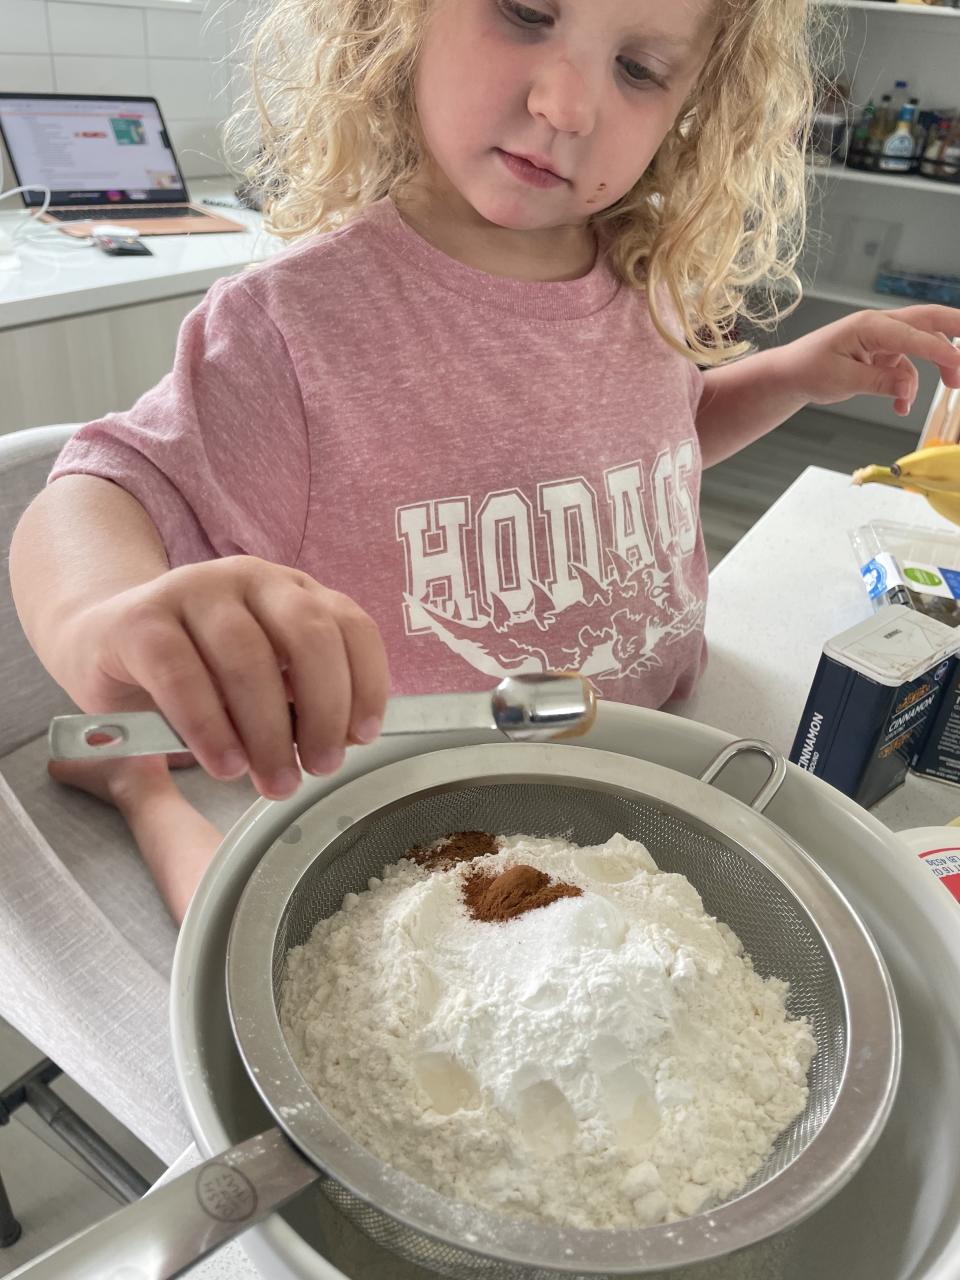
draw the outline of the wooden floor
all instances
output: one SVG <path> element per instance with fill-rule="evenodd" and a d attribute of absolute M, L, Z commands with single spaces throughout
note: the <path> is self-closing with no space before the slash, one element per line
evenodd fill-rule
<path fill-rule="evenodd" d="M 873 463 L 889 463 L 913 449 L 916 437 L 903 429 L 872 424 L 818 410 L 806 409 L 767 436 L 704 473 L 701 492 L 701 519 L 711 569 L 808 466 L 817 465 L 843 472 L 852 472 L 855 468 Z"/>

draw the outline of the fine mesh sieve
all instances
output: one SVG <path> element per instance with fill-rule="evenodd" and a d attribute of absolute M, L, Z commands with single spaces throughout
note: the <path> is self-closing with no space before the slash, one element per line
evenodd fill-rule
<path fill-rule="evenodd" d="M 899 1068 L 899 1023 L 887 973 L 866 930 L 842 895 L 803 852 L 759 813 L 783 778 L 783 761 L 762 744 L 732 744 L 698 780 L 635 759 L 589 748 L 517 744 L 468 747 L 406 759 L 359 778 L 324 797 L 270 848 L 246 887 L 234 921 L 227 958 L 228 998 L 237 1041 L 251 1078 L 287 1135 L 318 1169 L 319 1183 L 330 1199 L 370 1237 L 431 1273 L 467 1280 L 546 1280 L 556 1276 L 628 1276 L 697 1262 L 741 1248 L 798 1222 L 842 1187 L 873 1146 L 892 1104 Z M 277 1013 L 287 951 L 307 940 L 317 920 L 337 912 L 347 891 L 357 892 L 413 846 L 467 828 L 505 835 L 563 836 L 579 844 L 601 844 L 617 831 L 646 845 L 661 868 L 688 876 L 709 911 L 736 931 L 759 973 L 789 982 L 788 1013 L 808 1019 L 817 1040 L 806 1109 L 780 1136 L 760 1171 L 734 1196 L 676 1224 L 626 1230 L 582 1230 L 513 1219 L 451 1201 L 390 1168 L 352 1140 L 303 1080 L 283 1040 Z M 706 783 L 742 750 L 761 750 L 776 763 L 776 775 L 750 808 Z"/>

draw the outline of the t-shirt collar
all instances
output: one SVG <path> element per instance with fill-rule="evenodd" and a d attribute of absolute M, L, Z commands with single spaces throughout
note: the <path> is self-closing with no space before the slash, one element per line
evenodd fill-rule
<path fill-rule="evenodd" d="M 601 252 L 588 274 L 574 280 L 550 282 L 526 281 L 493 275 L 460 262 L 433 246 L 403 220 L 391 198 L 387 196 L 371 205 L 364 215 L 389 244 L 391 251 L 433 278 L 442 287 L 463 297 L 470 298 L 506 313 L 548 320 L 576 319 L 591 315 L 607 306 L 620 290 L 621 284 Z"/>

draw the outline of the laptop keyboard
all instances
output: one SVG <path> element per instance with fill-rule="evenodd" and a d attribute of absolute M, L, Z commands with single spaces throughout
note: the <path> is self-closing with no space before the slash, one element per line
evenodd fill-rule
<path fill-rule="evenodd" d="M 192 217 L 205 217 L 204 213 L 182 206 L 160 205 L 158 206 L 142 206 L 118 208 L 114 207 L 99 208 L 53 209 L 47 210 L 50 216 L 63 221 L 104 221 L 109 220 L 128 221 L 133 219 Z"/>

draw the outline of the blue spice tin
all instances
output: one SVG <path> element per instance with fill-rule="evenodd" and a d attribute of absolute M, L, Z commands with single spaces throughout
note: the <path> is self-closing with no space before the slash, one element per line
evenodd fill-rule
<path fill-rule="evenodd" d="M 960 646 L 958 630 L 903 605 L 888 605 L 870 618 L 826 642 L 789 757 L 792 762 L 818 776 L 867 808 L 902 783 L 957 664 L 956 654 Z"/>

